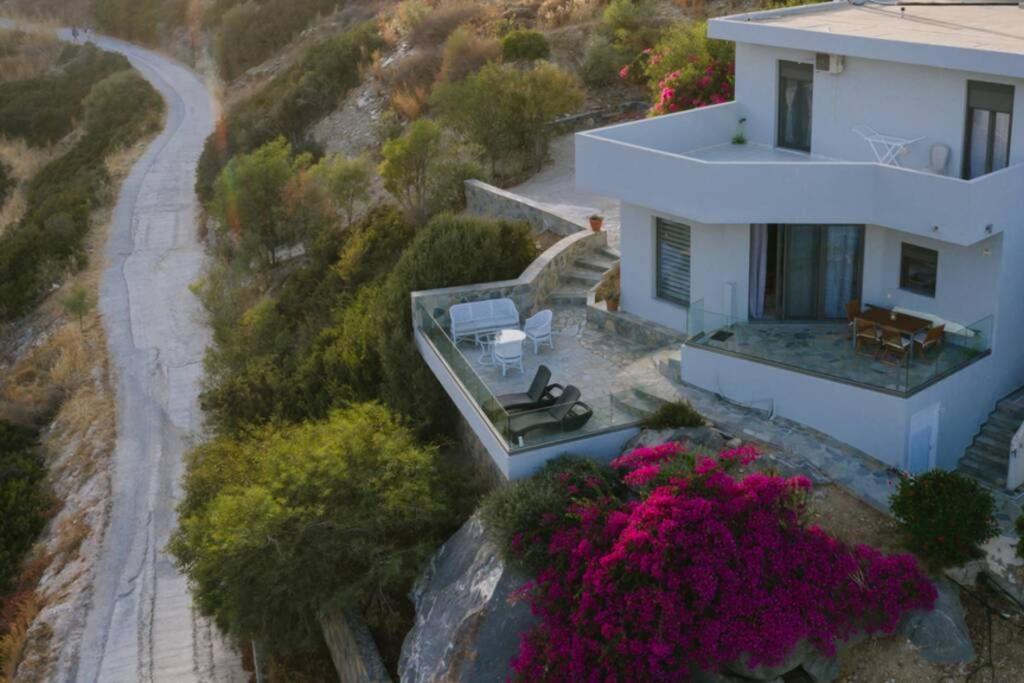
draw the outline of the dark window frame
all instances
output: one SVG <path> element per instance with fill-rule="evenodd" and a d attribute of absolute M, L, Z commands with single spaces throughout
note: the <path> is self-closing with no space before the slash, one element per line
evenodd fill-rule
<path fill-rule="evenodd" d="M 813 105 L 814 65 L 786 60 L 779 60 L 777 64 L 777 82 L 776 93 L 777 97 L 776 110 L 776 146 L 785 149 L 810 153 L 813 134 Z M 783 108 L 785 100 L 784 89 L 784 79 L 799 79 L 806 80 L 811 93 L 808 129 L 808 138 L 806 146 L 796 146 L 785 144 Z M 803 74 L 798 75 L 794 72 L 809 70 L 810 78 L 803 78 Z M 786 74 L 787 69 L 794 73 L 790 75 Z"/>
<path fill-rule="evenodd" d="M 1015 89 L 1013 85 L 972 80 L 968 80 L 966 86 L 963 148 L 962 152 L 961 175 L 962 179 L 971 179 L 970 170 L 970 154 L 972 142 L 973 120 L 972 111 L 976 109 L 1008 114 L 1010 118 L 1010 123 L 1007 136 L 1006 149 L 1007 167 L 1010 163 L 1009 158 L 1012 141 L 1013 117 L 1013 102 L 1015 95 Z M 995 149 L 995 126 L 993 121 L 989 126 L 986 144 L 986 158 L 984 171 L 975 178 L 993 172 L 992 166 Z M 1008 95 L 1009 106 L 1001 106 L 997 100 Z M 977 106 L 979 100 L 986 101 L 990 106 Z"/>
<path fill-rule="evenodd" d="M 899 288 L 910 293 L 931 298 L 936 298 L 938 275 L 939 254 L 937 250 L 906 242 L 902 242 L 900 256 L 900 273 Z M 913 262 L 933 270 L 933 275 L 930 287 L 926 284 L 922 285 L 912 282 L 907 267 Z"/>
<path fill-rule="evenodd" d="M 657 299 L 681 306 L 688 307 L 691 301 L 692 273 L 692 229 L 690 225 L 658 217 L 655 220 L 654 233 L 655 247 L 654 251 L 655 265 L 655 295 Z M 685 291 L 671 291 L 682 289 L 682 287 L 667 287 L 662 272 L 662 249 L 664 245 L 672 246 L 662 238 L 663 230 L 679 229 L 685 232 L 685 249 L 681 256 L 685 263 L 686 273 Z"/>

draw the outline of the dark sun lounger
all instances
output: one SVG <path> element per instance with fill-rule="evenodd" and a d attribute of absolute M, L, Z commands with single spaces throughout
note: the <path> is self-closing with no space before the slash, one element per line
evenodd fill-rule
<path fill-rule="evenodd" d="M 510 436 L 513 441 L 535 430 L 550 429 L 558 429 L 562 431 L 572 431 L 582 428 L 593 414 L 592 409 L 580 400 L 580 390 L 574 386 L 569 385 L 550 407 L 511 415 L 508 422 Z"/>

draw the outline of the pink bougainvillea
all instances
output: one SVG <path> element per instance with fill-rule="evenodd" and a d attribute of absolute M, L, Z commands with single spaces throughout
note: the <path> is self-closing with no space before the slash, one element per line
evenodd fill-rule
<path fill-rule="evenodd" d="M 891 633 L 906 610 L 932 608 L 937 594 L 911 555 L 885 555 L 867 546 L 851 547 L 802 521 L 811 481 L 753 473 L 737 480 L 731 470 L 756 458 L 756 452 L 748 448 L 726 451 L 713 458 L 689 453 L 679 443 L 632 451 L 612 463 L 637 495 L 624 501 L 611 495 L 575 500 L 567 514 L 553 515 L 559 526 L 547 534 L 549 564 L 520 592 L 540 619 L 538 625 L 522 637 L 519 653 L 513 664 L 519 681 L 685 681 L 695 669 L 714 670 L 741 658 L 751 666 L 777 664 L 804 640 L 830 656 L 838 642 L 860 631 Z"/>

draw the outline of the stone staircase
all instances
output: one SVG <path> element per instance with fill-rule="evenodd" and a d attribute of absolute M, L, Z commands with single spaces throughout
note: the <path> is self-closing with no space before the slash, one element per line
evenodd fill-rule
<path fill-rule="evenodd" d="M 587 252 L 573 262 L 572 268 L 563 275 L 559 289 L 553 292 L 550 298 L 553 304 L 586 305 L 588 291 L 599 284 L 605 272 L 611 269 L 619 260 L 619 254 L 610 248 L 602 247 Z"/>
<path fill-rule="evenodd" d="M 612 408 L 639 420 L 645 418 L 654 412 L 662 405 L 669 401 L 641 388 L 634 388 L 626 392 L 619 392 L 611 395 Z"/>
<path fill-rule="evenodd" d="M 990 415 L 958 464 L 958 471 L 996 489 L 1005 489 L 1006 479 L 1010 448 L 1013 436 L 1024 421 L 1024 387 L 998 402 L 995 409 Z"/>

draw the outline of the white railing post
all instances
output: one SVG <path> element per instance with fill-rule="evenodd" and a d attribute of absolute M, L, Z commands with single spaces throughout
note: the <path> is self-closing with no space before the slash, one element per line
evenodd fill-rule
<path fill-rule="evenodd" d="M 1011 444 L 1006 481 L 1006 489 L 1012 491 L 1024 484 L 1024 423 L 1018 429 L 1014 435 Z"/>

